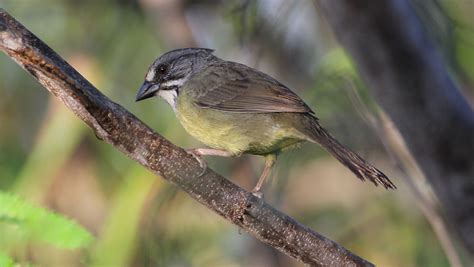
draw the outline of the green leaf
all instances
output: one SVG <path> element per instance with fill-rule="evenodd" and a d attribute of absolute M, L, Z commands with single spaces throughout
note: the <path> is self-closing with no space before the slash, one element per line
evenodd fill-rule
<path fill-rule="evenodd" d="M 34 205 L 13 194 L 0 191 L 0 229 L 9 226 L 13 226 L 6 229 L 18 232 L 18 236 L 27 240 L 38 241 L 42 241 L 60 248 L 72 249 L 84 247 L 88 245 L 93 241 L 93 237 L 87 230 L 71 220 L 61 215 L 40 207 Z"/>

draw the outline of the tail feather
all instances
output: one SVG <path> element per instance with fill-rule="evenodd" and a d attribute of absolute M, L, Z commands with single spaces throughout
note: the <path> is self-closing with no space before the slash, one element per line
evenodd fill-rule
<path fill-rule="evenodd" d="M 329 152 L 344 165 L 348 168 L 361 180 L 369 180 L 377 186 L 380 184 L 387 189 L 396 189 L 396 187 L 386 175 L 367 162 L 358 155 L 347 148 L 340 143 L 325 130 L 319 123 L 314 116 L 310 120 L 309 134 L 310 140 L 319 144 L 325 148 Z"/>

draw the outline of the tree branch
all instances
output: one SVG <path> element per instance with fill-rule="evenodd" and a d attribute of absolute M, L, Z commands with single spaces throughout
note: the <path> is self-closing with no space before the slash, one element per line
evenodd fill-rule
<path fill-rule="evenodd" d="M 439 53 L 407 0 L 368 1 L 364 0 L 318 0 L 323 9 L 340 42 L 352 55 L 362 76 L 380 104 L 396 125 L 417 162 L 434 189 L 452 224 L 472 257 L 474 253 L 474 172 L 474 112 L 462 95 L 451 78 Z"/>
<path fill-rule="evenodd" d="M 155 132 L 125 109 L 107 98 L 50 48 L 25 28 L 5 11 L 0 8 L 0 49 L 8 55 L 32 75 L 48 90 L 57 97 L 92 129 L 98 138 L 112 145 L 129 157 L 165 179 L 177 185 L 195 199 L 229 221 L 240 227 L 263 242 L 302 262 L 316 266 L 372 266 L 372 264 L 353 254 L 336 243 L 300 224 L 290 217 L 276 210 L 258 198 L 209 169 L 203 175 L 199 176 L 202 171 L 197 161 L 182 149 L 174 145 Z"/>

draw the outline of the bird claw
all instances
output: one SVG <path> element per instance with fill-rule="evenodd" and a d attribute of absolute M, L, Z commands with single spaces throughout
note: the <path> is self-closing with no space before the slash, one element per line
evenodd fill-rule
<path fill-rule="evenodd" d="M 207 163 L 202 157 L 202 155 L 195 150 L 193 149 L 187 149 L 186 152 L 192 156 L 197 160 L 199 164 L 202 169 L 202 170 L 198 177 L 202 176 L 206 171 L 207 169 Z"/>

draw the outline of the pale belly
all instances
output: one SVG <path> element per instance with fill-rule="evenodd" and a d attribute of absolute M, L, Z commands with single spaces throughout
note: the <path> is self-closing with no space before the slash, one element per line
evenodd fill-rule
<path fill-rule="evenodd" d="M 292 119 L 289 114 L 278 113 L 256 114 L 232 113 L 206 108 L 199 108 L 190 101 L 184 101 L 186 96 L 180 96 L 177 103 L 176 110 L 177 117 L 187 132 L 204 144 L 212 148 L 221 149 L 228 151 L 235 155 L 244 153 L 255 154 L 266 154 L 276 152 L 293 146 L 307 138 L 292 127 L 288 121 Z"/>

